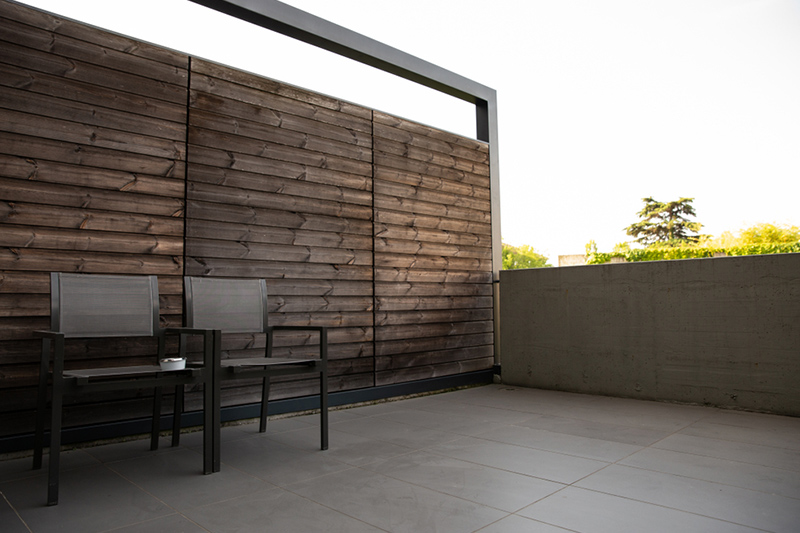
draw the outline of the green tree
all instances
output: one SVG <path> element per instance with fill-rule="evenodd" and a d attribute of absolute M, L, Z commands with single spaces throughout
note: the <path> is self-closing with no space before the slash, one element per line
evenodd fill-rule
<path fill-rule="evenodd" d="M 502 261 L 504 270 L 534 268 L 551 267 L 552 265 L 548 264 L 548 258 L 534 250 L 531 246 L 525 245 L 516 247 L 503 243 L 502 248 Z"/>
<path fill-rule="evenodd" d="M 695 212 L 692 203 L 694 198 L 681 198 L 675 201 L 663 203 L 649 197 L 643 199 L 645 206 L 638 214 L 641 220 L 625 228 L 627 235 L 634 237 L 635 241 L 645 246 L 658 245 L 669 245 L 695 243 L 699 241 L 701 236 L 697 234 L 702 227 L 701 223 L 689 221 L 687 217 L 695 217 Z"/>

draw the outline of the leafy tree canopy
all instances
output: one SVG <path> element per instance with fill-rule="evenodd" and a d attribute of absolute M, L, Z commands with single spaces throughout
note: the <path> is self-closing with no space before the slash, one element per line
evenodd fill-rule
<path fill-rule="evenodd" d="M 689 221 L 687 217 L 695 217 L 694 208 L 691 204 L 695 198 L 681 198 L 675 201 L 667 202 L 660 202 L 652 198 L 653 197 L 643 198 L 645 206 L 638 214 L 641 220 L 625 228 L 627 235 L 633 236 L 637 242 L 645 246 L 657 245 L 677 245 L 697 242 L 701 239 L 698 233 L 702 226 L 701 223 Z"/>
<path fill-rule="evenodd" d="M 516 247 L 503 243 L 502 248 L 502 261 L 504 270 L 533 268 L 550 267 L 553 265 L 548 264 L 548 258 L 534 250 L 531 246 L 525 245 Z"/>

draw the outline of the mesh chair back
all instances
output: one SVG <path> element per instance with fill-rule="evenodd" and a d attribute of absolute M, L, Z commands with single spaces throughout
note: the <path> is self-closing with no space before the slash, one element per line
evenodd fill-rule
<path fill-rule="evenodd" d="M 51 273 L 51 329 L 64 333 L 68 337 L 109 337 L 132 336 L 154 336 L 159 330 L 158 284 L 156 276 L 128 276 Z"/>
<path fill-rule="evenodd" d="M 185 277 L 185 283 L 187 326 L 193 328 L 219 329 L 224 332 L 237 333 L 265 332 L 268 323 L 267 306 L 267 293 L 266 284 L 263 279 L 235 279 L 200 277 Z"/>

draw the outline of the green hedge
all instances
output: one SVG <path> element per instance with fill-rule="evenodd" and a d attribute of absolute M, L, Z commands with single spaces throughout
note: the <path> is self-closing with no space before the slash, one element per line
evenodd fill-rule
<path fill-rule="evenodd" d="M 800 253 L 800 242 L 793 243 L 779 243 L 757 244 L 724 248 L 695 247 L 689 246 L 663 247 L 650 247 L 642 249 L 635 249 L 624 252 L 600 253 L 592 253 L 587 260 L 587 264 L 601 264 L 610 262 L 614 258 L 623 258 L 629 262 L 683 259 L 711 257 L 723 253 L 728 256 L 762 255 L 767 254 L 792 253 Z"/>

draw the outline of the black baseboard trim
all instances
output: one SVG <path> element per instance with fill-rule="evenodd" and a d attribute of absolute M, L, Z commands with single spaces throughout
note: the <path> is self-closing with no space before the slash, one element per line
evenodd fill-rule
<path fill-rule="evenodd" d="M 355 390 L 330 393 L 328 397 L 330 407 L 382 400 L 402 396 L 420 394 L 462 387 L 493 383 L 493 369 L 486 370 L 409 382 Z M 82 443 L 127 437 L 135 435 L 150 434 L 150 417 L 131 420 L 68 428 L 62 430 L 62 444 Z M 269 415 L 276 415 L 319 409 L 319 396 L 311 396 L 271 401 L 269 405 Z M 34 434 L 30 433 L 5 437 L 0 437 L 0 454 L 13 453 L 33 449 Z M 260 412 L 260 404 L 256 403 L 223 408 L 221 414 L 222 422 L 227 422 L 257 418 Z M 202 425 L 202 412 L 188 412 L 181 416 L 181 427 L 193 427 Z M 172 425 L 172 415 L 161 416 L 160 424 L 162 430 L 170 430 Z M 49 443 L 49 433 L 45 434 L 45 440 Z"/>

